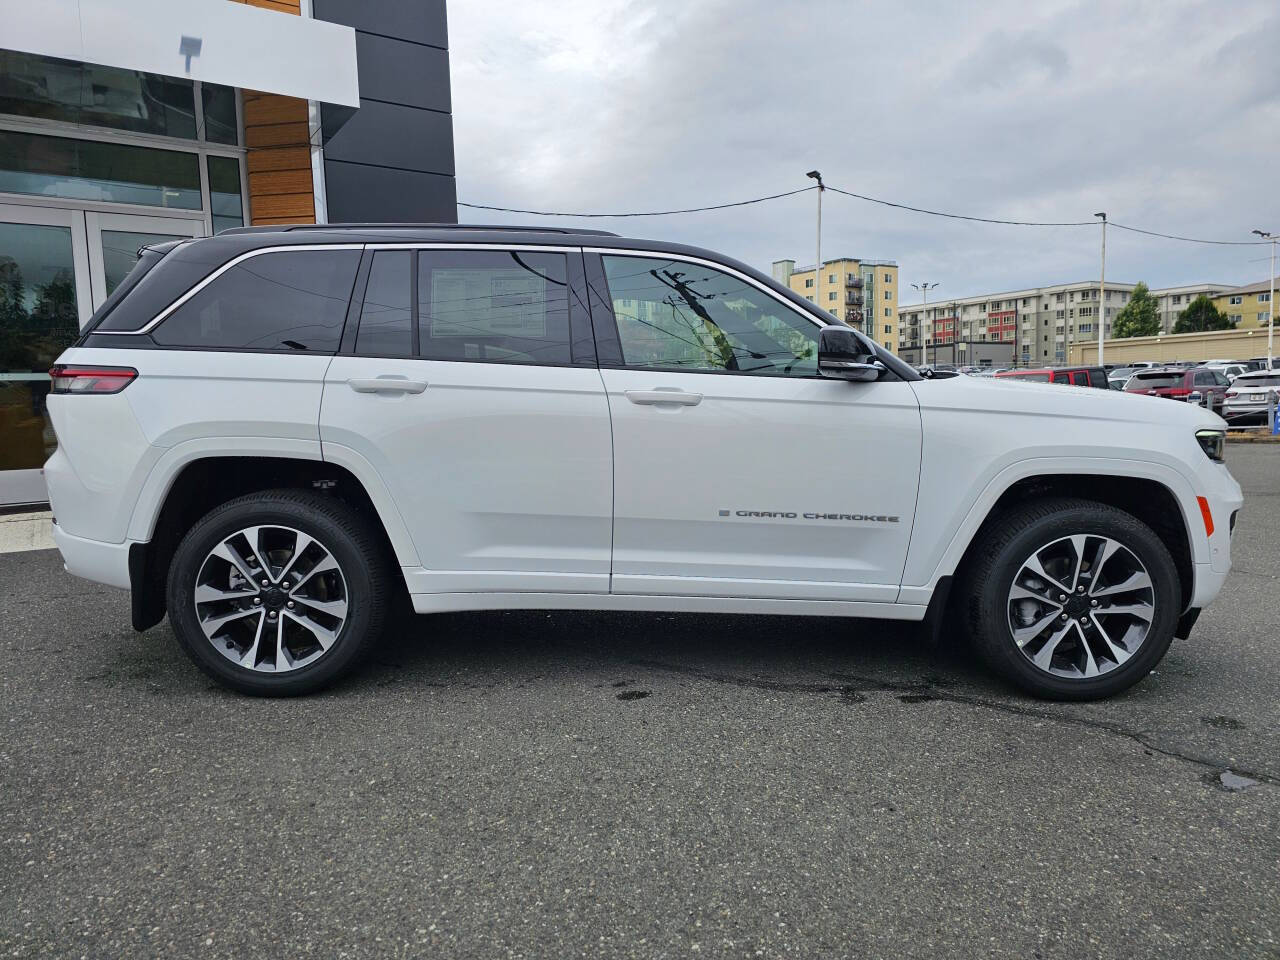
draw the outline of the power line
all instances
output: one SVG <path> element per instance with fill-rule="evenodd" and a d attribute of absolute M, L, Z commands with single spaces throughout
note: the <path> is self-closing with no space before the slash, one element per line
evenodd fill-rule
<path fill-rule="evenodd" d="M 1214 245 L 1229 245 L 1236 246 L 1240 245 L 1255 246 L 1266 245 L 1270 241 L 1228 241 L 1186 237 L 1162 233 L 1126 225 L 1112 221 L 1108 221 L 1109 225 L 1116 228 L 1151 236 L 1180 241 Z"/>
<path fill-rule="evenodd" d="M 552 216 L 582 218 L 621 218 L 663 216 L 717 210 L 750 205 L 791 196 L 818 189 L 815 185 L 794 190 L 747 200 L 707 206 L 671 210 L 638 212 L 608 213 L 585 213 L 540 211 L 470 203 L 458 201 L 457 206 L 476 209 L 539 216 Z"/>
<path fill-rule="evenodd" d="M 590 213 L 537 210 L 471 203 L 458 201 L 458 206 L 467 208 L 525 215 L 598 219 L 666 216 L 726 209 L 751 205 L 792 196 L 819 189 L 816 185 L 741 201 L 689 208 L 654 211 L 610 213 Z M 941 211 L 890 201 L 826 185 L 823 189 L 852 198 L 896 209 L 949 219 L 990 224 L 1039 227 L 1095 227 L 1099 221 L 1028 221 L 974 216 Z M 1178 241 L 1212 245 L 1241 246 L 1264 246 L 1270 241 L 1235 241 L 1188 237 L 1149 230 L 1108 220 L 1110 227 L 1154 237 Z"/>
<path fill-rule="evenodd" d="M 1007 225 L 1063 227 L 1090 226 L 1096 225 L 1097 221 L 1054 222 L 1024 221 L 978 217 L 944 212 L 893 202 L 848 191 L 827 185 L 826 189 L 839 194 L 885 206 L 940 217 L 977 222 Z"/>

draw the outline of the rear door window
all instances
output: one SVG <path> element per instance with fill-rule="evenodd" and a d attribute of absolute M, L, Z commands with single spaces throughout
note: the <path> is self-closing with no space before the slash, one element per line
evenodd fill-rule
<path fill-rule="evenodd" d="M 269 350 L 331 353 L 337 350 L 360 256 L 360 250 L 327 250 L 321 248 L 303 251 L 269 251 L 248 258 L 224 271 L 161 322 L 151 335 L 159 345 L 215 349 Z"/>
<path fill-rule="evenodd" d="M 412 251 L 406 250 L 383 251 L 374 253 L 361 309 L 355 351 L 359 355 L 397 358 L 413 356 L 412 331 L 411 276 Z"/>
<path fill-rule="evenodd" d="M 1088 376 L 1086 372 L 1082 371 L 1076 371 L 1071 374 L 1071 381 L 1073 385 L 1084 386 L 1088 386 Z"/>
<path fill-rule="evenodd" d="M 419 255 L 416 298 L 420 357 L 433 360 L 559 365 L 572 363 L 566 255 L 562 253 L 527 251 L 423 250 Z"/>

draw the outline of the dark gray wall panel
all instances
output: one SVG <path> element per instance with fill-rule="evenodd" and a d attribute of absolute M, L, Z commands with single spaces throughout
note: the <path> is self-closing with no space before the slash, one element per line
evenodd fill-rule
<path fill-rule="evenodd" d="M 326 157 L 325 174 L 330 222 L 438 222 L 453 223 L 457 221 L 455 179 L 451 176 L 384 168 L 335 161 Z"/>
<path fill-rule="evenodd" d="M 447 25 L 445 0 L 313 0 L 313 10 L 316 18 L 351 26 L 362 32 L 374 33 L 418 43 L 447 48 Z"/>
<path fill-rule="evenodd" d="M 312 0 L 315 17 L 355 28 L 361 101 L 359 109 L 321 105 L 321 118 L 328 217 L 330 221 L 420 221 L 457 222 L 445 0 Z"/>
<path fill-rule="evenodd" d="M 443 112 L 451 111 L 448 51 L 364 33 L 357 33 L 360 97 Z"/>
<path fill-rule="evenodd" d="M 362 99 L 361 106 L 323 146 L 326 158 L 449 175 L 454 174 L 454 160 L 451 115 Z"/>

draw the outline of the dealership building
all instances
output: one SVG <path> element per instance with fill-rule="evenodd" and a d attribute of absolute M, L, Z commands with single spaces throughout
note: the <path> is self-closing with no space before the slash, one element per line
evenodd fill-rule
<path fill-rule="evenodd" d="M 40 469 L 56 442 L 45 411 L 49 367 L 134 264 L 140 246 L 245 225 L 322 222 L 456 222 L 456 205 L 445 0 L 109 0 L 0 0 L 0 269 L 0 507 L 46 499 Z"/>

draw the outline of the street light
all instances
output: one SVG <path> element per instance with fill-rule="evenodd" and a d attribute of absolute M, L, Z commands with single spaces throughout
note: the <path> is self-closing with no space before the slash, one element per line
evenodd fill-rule
<path fill-rule="evenodd" d="M 1106 212 L 1098 212 L 1093 215 L 1101 219 L 1102 229 L 1101 252 L 1100 297 L 1098 312 L 1098 355 L 1097 362 L 1098 366 L 1102 366 L 1104 362 L 1103 354 L 1104 346 L 1105 316 L 1105 249 L 1107 216 Z M 1083 365 L 1083 348 L 1080 361 Z"/>
<path fill-rule="evenodd" d="M 815 280 L 815 303 L 822 309 L 822 302 L 820 294 L 820 280 L 822 268 L 821 251 L 821 229 L 822 195 L 825 190 L 821 174 L 818 170 L 812 170 L 806 173 L 806 177 L 816 180 L 818 190 L 817 213 L 816 245 Z"/>
<path fill-rule="evenodd" d="M 912 283 L 911 286 L 921 291 L 923 299 L 922 312 L 926 317 L 927 323 L 927 297 L 928 291 L 931 287 L 936 288 L 940 282 L 925 282 L 922 284 Z M 937 339 L 935 330 L 935 335 L 933 338 L 933 356 L 936 367 L 936 343 Z"/>
<path fill-rule="evenodd" d="M 1256 229 L 1251 232 L 1271 242 L 1271 260 L 1269 276 L 1268 321 L 1267 356 L 1267 369 L 1271 370 L 1273 366 L 1272 358 L 1273 354 L 1273 342 L 1275 319 L 1274 288 L 1276 243 L 1278 238 L 1270 232 Z"/>

